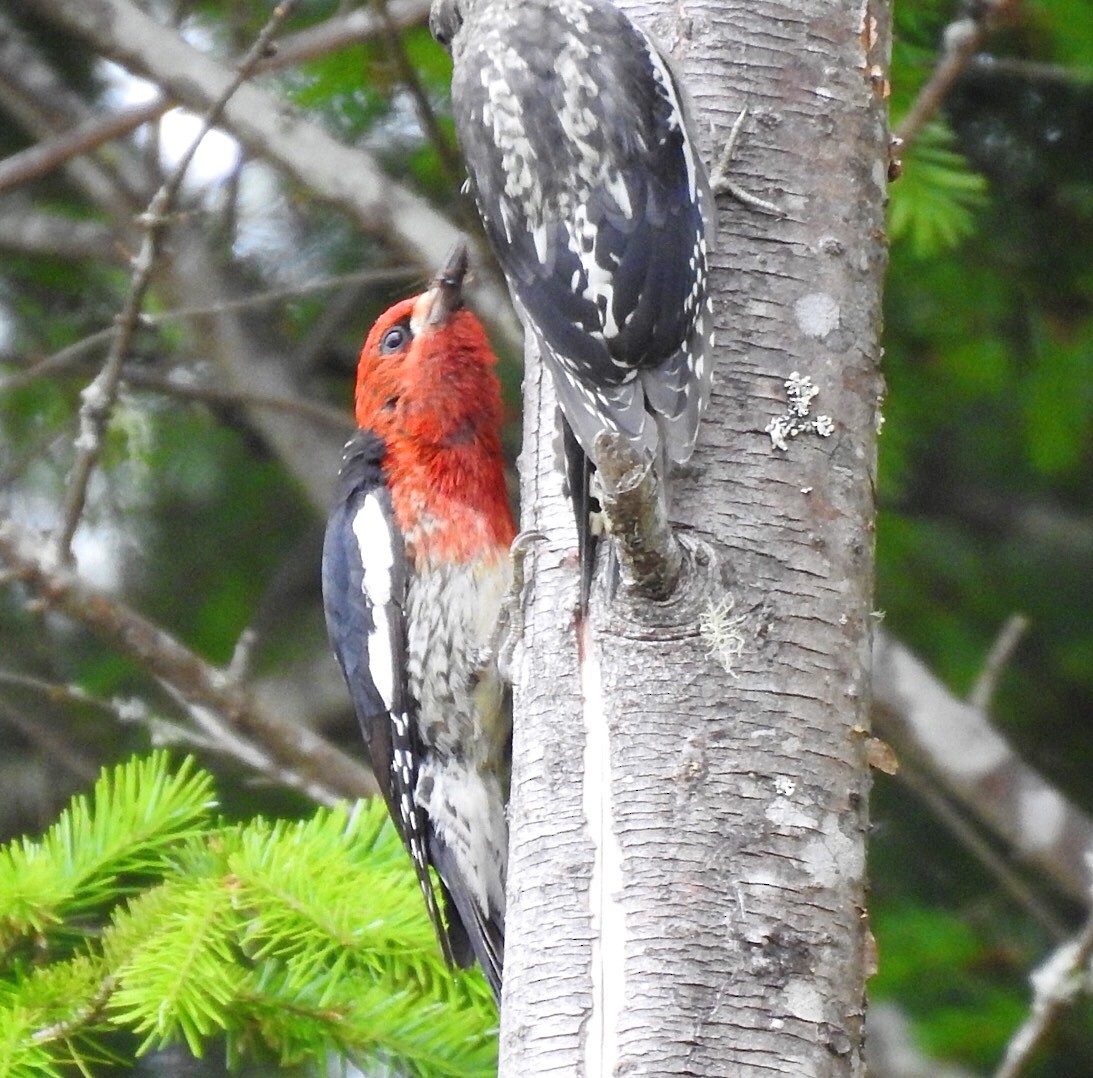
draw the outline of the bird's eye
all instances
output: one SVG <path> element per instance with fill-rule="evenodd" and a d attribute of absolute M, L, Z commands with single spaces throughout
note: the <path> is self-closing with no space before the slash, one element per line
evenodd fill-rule
<path fill-rule="evenodd" d="M 392 354 L 402 349 L 411 337 L 407 326 L 399 324 L 388 329 L 381 339 L 380 348 L 380 353 L 384 355 Z"/>
<path fill-rule="evenodd" d="M 433 4 L 430 14 L 429 23 L 430 30 L 435 40 L 444 48 L 449 48 L 456 33 L 462 26 L 463 16 L 459 3 L 455 0 L 442 0 L 442 2 Z"/>

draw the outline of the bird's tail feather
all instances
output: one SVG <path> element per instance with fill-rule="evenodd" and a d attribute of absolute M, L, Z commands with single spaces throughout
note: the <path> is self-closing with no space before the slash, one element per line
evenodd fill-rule
<path fill-rule="evenodd" d="M 440 876 L 445 897 L 449 939 L 455 962 L 465 969 L 477 960 L 496 999 L 500 1001 L 504 955 L 504 911 L 497 909 L 483 910 L 461 875 L 453 852 L 439 836 L 434 836 L 431 846 L 432 860 Z"/>
<path fill-rule="evenodd" d="M 598 511 L 599 506 L 591 491 L 592 462 L 581 446 L 568 422 L 561 416 L 565 470 L 569 496 L 573 504 L 578 542 L 578 550 L 580 577 L 579 588 L 579 611 L 582 618 L 587 615 L 594 572 L 598 538 L 592 526 L 592 514 Z"/>

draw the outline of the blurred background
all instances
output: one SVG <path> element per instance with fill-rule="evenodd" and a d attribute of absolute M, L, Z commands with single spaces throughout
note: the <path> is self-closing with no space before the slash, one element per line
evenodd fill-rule
<path fill-rule="evenodd" d="M 891 80 L 893 127 L 899 129 L 948 48 L 990 10 L 992 23 L 924 125 L 907 132 L 901 176 L 891 189 L 876 604 L 893 647 L 910 649 L 952 701 L 969 698 L 989 717 L 1012 768 L 1032 768 L 1059 797 L 1079 832 L 1093 812 L 1093 7 L 1087 0 L 1016 0 L 971 8 L 938 0 L 897 3 Z M 276 137 L 262 154 L 216 131 L 202 145 L 184 185 L 144 306 L 73 547 L 80 574 L 92 587 L 119 598 L 214 665 L 236 662 L 261 704 L 305 723 L 356 755 L 356 728 L 323 633 L 317 568 L 327 499 L 350 418 L 351 379 L 370 322 L 427 278 L 409 248 L 415 222 L 339 201 L 321 157 L 289 170 Z M 143 80 L 93 43 L 57 30 L 33 0 L 10 0 L 0 9 L 0 517 L 49 530 L 61 521 L 83 389 L 97 375 L 123 308 L 142 235 L 134 221 L 200 126 L 194 114 L 168 107 L 189 74 L 167 45 L 181 41 L 226 65 L 248 49 L 271 5 L 263 1 L 149 3 L 163 41 L 149 40 L 155 78 Z M 878 773 L 873 804 L 872 913 L 880 971 L 871 984 L 879 1031 L 876 1076 L 990 1074 L 1029 1005 L 1028 973 L 1089 916 L 1090 902 L 1074 885 L 1087 847 L 1059 851 L 1059 868 L 1029 867 L 992 824 L 990 803 L 974 804 L 947 784 L 946 754 L 959 754 L 959 730 L 895 774 Z M 103 766 L 156 743 L 196 751 L 217 780 L 228 814 L 301 815 L 311 802 L 202 736 L 165 681 L 69 619 L 28 602 L 19 587 L 0 587 L 0 840 L 45 828 Z M 314 0 L 300 4 L 256 84 L 273 113 L 284 103 L 379 170 L 401 215 L 430 206 L 456 227 L 474 233 L 447 107 L 448 60 L 426 31 L 427 3 L 392 0 L 387 8 Z M 1093 1076 L 1093 1005 L 1081 998 L 1055 1026 L 1027 1074 L 1054 1078 Z M 511 423 L 509 459 L 518 445 L 520 366 L 506 313 L 490 307 Z M 1003 781 L 971 798 L 999 802 L 1013 796 Z M 879 715 L 878 732 L 903 756 L 898 733 Z M 85 132 L 80 155 L 58 138 Z"/>

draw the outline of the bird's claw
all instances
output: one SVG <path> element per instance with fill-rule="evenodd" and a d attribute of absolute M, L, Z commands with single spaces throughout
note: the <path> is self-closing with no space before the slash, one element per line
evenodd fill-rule
<path fill-rule="evenodd" d="M 729 178 L 730 167 L 744 122 L 748 115 L 748 110 L 745 105 L 734 122 L 710 177 L 710 186 L 714 195 L 727 194 L 742 204 L 752 209 L 780 217 L 786 217 L 785 211 L 775 204 L 759 197 L 739 186 Z"/>
<path fill-rule="evenodd" d="M 511 682 L 512 663 L 516 648 L 523 638 L 523 594 L 525 579 L 525 561 L 532 543 L 546 540 L 545 533 L 531 529 L 519 532 L 509 547 L 512 566 L 512 578 L 500 608 L 497 624 L 491 642 L 489 660 L 494 661 L 501 676 L 507 682 Z"/>

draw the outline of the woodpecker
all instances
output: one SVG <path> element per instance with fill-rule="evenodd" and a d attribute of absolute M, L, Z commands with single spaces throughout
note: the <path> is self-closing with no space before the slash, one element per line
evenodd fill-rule
<path fill-rule="evenodd" d="M 430 26 L 435 38 L 452 52 L 452 111 L 472 190 L 489 239 L 507 279 L 517 312 L 551 371 L 564 418 L 570 491 L 575 500 L 582 555 L 582 608 L 586 603 L 593 554 L 588 524 L 589 482 L 596 437 L 602 431 L 620 432 L 636 449 L 651 454 L 666 482 L 669 462 L 684 463 L 692 454 L 702 411 L 708 402 L 713 321 L 707 287 L 707 260 L 715 224 L 710 183 L 694 138 L 686 97 L 668 58 L 652 37 L 606 0 L 432 0 Z"/>
<path fill-rule="evenodd" d="M 512 576 L 509 549 L 516 532 L 507 497 L 499 435 L 502 407 L 494 357 L 480 322 L 461 305 L 467 253 L 460 244 L 424 294 L 393 305 L 374 325 L 361 352 L 355 391 L 357 430 L 345 447 L 336 502 L 327 525 L 321 569 L 328 634 L 347 683 L 374 772 L 395 825 L 411 857 L 442 951 L 450 964 L 466 966 L 477 958 L 497 998 L 500 993 L 503 959 L 507 825 L 505 816 L 511 748 L 511 706 L 493 654 L 494 634 Z M 434 893 L 429 867 L 439 875 L 440 903 Z"/>

